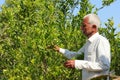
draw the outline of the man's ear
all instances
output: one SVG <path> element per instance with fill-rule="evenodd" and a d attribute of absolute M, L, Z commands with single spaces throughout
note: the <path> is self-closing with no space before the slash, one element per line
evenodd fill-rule
<path fill-rule="evenodd" d="M 92 25 L 93 28 L 97 28 L 97 26 L 96 25 Z"/>

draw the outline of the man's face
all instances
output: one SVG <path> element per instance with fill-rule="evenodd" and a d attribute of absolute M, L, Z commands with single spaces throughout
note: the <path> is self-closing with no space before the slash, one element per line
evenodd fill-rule
<path fill-rule="evenodd" d="M 89 20 L 87 16 L 83 21 L 81 28 L 82 32 L 88 37 L 90 37 L 92 34 L 94 30 L 95 29 L 91 26 L 93 25 L 88 22 Z"/>

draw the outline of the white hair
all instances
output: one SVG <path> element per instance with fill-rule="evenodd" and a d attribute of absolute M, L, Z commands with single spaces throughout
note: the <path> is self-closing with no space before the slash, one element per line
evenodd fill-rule
<path fill-rule="evenodd" d="M 99 17 L 95 14 L 89 14 L 85 16 L 84 17 L 83 19 L 85 19 L 87 16 L 89 20 L 90 25 L 91 24 L 96 25 L 97 28 L 101 27 L 100 26 L 100 21 Z"/>

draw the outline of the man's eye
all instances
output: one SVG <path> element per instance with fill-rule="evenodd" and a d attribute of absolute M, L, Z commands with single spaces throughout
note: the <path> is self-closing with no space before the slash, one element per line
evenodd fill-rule
<path fill-rule="evenodd" d="M 82 27 L 86 27 L 85 23 L 84 25 L 83 23 Z"/>

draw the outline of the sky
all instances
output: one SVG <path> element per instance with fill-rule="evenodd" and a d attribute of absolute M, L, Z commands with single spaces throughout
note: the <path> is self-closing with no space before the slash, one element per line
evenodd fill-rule
<path fill-rule="evenodd" d="M 108 20 L 108 19 L 113 17 L 114 23 L 114 27 L 117 29 L 116 32 L 120 32 L 120 27 L 117 26 L 120 24 L 120 12 L 119 14 L 120 8 L 120 0 L 117 0 L 114 2 L 109 6 L 104 7 L 104 8 L 99 11 L 98 12 L 98 16 L 100 17 L 102 24 L 103 27 L 105 27 L 104 23 Z M 94 5 L 99 8 L 99 6 L 100 8 L 102 4 L 101 0 L 90 0 L 92 4 L 96 4 Z"/>
<path fill-rule="evenodd" d="M 120 15 L 119 10 L 120 12 L 119 8 L 120 10 L 120 0 L 117 0 L 109 6 L 105 7 L 99 11 L 98 10 L 98 15 L 100 18 L 102 26 L 105 27 L 104 23 L 108 20 L 108 19 L 113 17 L 114 22 L 114 26 L 116 29 L 117 27 L 116 32 L 120 32 L 120 27 L 118 28 L 119 23 L 120 25 Z M 90 2 L 96 6 L 98 8 L 100 8 L 102 5 L 102 1 L 100 0 L 90 0 Z M 5 3 L 5 0 L 0 0 L 0 6 Z"/>
<path fill-rule="evenodd" d="M 0 0 L 0 6 L 6 1 L 4 0 Z"/>
<path fill-rule="evenodd" d="M 116 27 L 116 32 L 120 32 L 120 26 L 118 28 L 118 25 L 120 25 L 120 12 L 119 14 L 120 9 L 119 11 L 120 7 L 120 0 L 116 0 L 116 1 L 111 4 L 112 5 L 107 6 L 102 9 L 98 11 L 98 15 L 100 18 L 102 27 L 107 27 L 103 24 L 109 20 L 107 19 L 109 19 L 113 18 L 114 24 L 115 29 Z M 91 4 L 96 5 L 94 6 L 98 8 L 102 7 L 102 0 L 90 0 Z M 80 9 L 75 9 L 74 11 L 74 15 L 76 15 L 79 10 Z"/>

